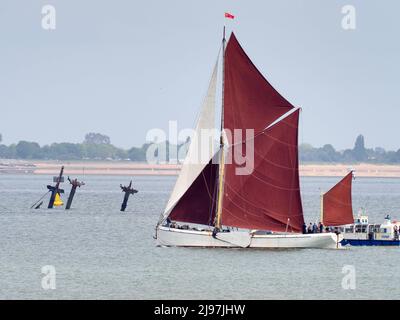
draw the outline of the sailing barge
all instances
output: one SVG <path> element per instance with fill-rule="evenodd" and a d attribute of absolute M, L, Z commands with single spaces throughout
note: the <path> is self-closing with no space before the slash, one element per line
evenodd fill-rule
<path fill-rule="evenodd" d="M 257 69 L 244 51 L 233 32 L 226 45 L 225 30 L 222 45 L 222 82 L 221 87 L 222 97 L 220 142 L 218 147 L 205 150 L 202 132 L 215 129 L 215 111 L 217 86 L 218 60 L 214 68 L 209 86 L 185 160 L 165 210 L 161 216 L 156 227 L 156 238 L 159 245 L 168 246 L 201 247 L 300 248 L 339 248 L 341 237 L 335 233 L 301 234 L 304 222 L 299 179 L 298 148 L 298 124 L 300 108 L 296 108 L 277 92 Z M 237 168 L 243 169 L 241 164 L 230 161 L 237 153 L 242 154 L 250 144 L 254 147 L 253 167 L 244 174 L 238 174 Z M 250 128 L 254 134 L 251 138 L 245 137 L 238 142 L 227 132 L 246 132 Z M 201 161 L 197 158 L 201 148 Z"/>
<path fill-rule="evenodd" d="M 385 216 L 385 221 L 381 224 L 371 224 L 368 220 L 368 216 L 361 214 L 354 220 L 352 205 L 352 188 L 353 172 L 350 172 L 325 194 L 321 195 L 322 199 L 321 204 L 321 212 L 323 224 L 334 228 L 343 235 L 342 245 L 361 246 L 399 246 L 400 242 L 399 238 L 400 222 L 392 221 L 389 215 Z"/>

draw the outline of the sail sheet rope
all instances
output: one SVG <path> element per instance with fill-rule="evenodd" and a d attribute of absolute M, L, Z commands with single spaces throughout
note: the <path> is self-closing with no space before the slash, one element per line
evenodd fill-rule
<path fill-rule="evenodd" d="M 213 211 L 214 209 L 215 199 L 216 183 L 214 186 L 213 194 L 210 193 L 210 190 L 208 186 L 208 183 L 204 174 L 204 172 L 201 173 L 203 179 L 211 204 L 209 212 L 209 224 L 213 223 L 212 222 Z"/>

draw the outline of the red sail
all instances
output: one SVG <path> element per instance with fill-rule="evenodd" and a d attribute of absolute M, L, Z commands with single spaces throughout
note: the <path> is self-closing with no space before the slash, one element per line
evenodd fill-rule
<path fill-rule="evenodd" d="M 294 107 L 274 89 L 257 69 L 241 47 L 234 34 L 232 33 L 227 45 L 225 53 L 224 90 L 224 127 L 231 130 L 236 129 L 254 129 L 256 134 L 264 129 L 281 116 Z"/>
<path fill-rule="evenodd" d="M 266 129 L 271 124 L 294 107 L 274 89 L 257 69 L 246 54 L 232 32 L 225 53 L 224 93 L 224 128 L 229 130 L 233 135 L 235 129 L 241 129 L 244 137 L 244 129 L 253 129 L 255 134 L 254 145 L 254 169 L 250 175 L 237 175 L 235 162 L 225 165 L 223 206 L 221 217 L 222 225 L 233 226 L 243 228 L 279 231 L 300 231 L 304 222 L 299 184 L 298 165 L 298 124 L 299 110 L 296 111 L 271 127 Z M 227 158 L 230 159 L 236 148 L 245 148 L 245 142 L 238 146 L 231 146 Z"/>
<path fill-rule="evenodd" d="M 353 213 L 352 208 L 352 200 L 351 189 L 352 185 L 353 173 L 351 172 L 342 179 L 342 180 L 326 193 L 323 196 L 323 224 L 327 226 L 336 226 L 350 224 L 354 223 Z"/>
<path fill-rule="evenodd" d="M 218 165 L 212 163 L 212 159 L 204 168 L 200 174 L 177 203 L 169 215 L 170 219 L 176 221 L 200 224 L 209 225 L 213 223 L 215 215 L 216 178 L 218 173 Z"/>
<path fill-rule="evenodd" d="M 299 109 L 262 132 L 254 138 L 254 169 L 250 175 L 236 175 L 237 166 L 233 160 L 231 164 L 225 164 L 223 209 L 221 217 L 223 225 L 232 226 L 241 228 L 278 231 L 300 231 L 304 222 L 299 182 L 298 161 L 298 129 Z M 242 148 L 241 144 L 230 147 L 227 159 L 235 152 L 234 148 Z"/>

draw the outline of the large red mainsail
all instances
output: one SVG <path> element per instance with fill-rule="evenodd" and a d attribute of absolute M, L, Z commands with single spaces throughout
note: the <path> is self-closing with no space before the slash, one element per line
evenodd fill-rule
<path fill-rule="evenodd" d="M 254 143 L 254 169 L 249 175 L 237 175 L 235 161 L 225 165 L 224 189 L 221 218 L 222 225 L 251 229 L 256 229 L 278 231 L 300 231 L 304 222 L 299 182 L 298 163 L 298 126 L 299 110 L 295 111 L 267 129 L 266 128 L 294 107 L 274 89 L 257 69 L 248 57 L 232 33 L 226 49 L 225 62 L 224 93 L 224 128 L 233 133 L 235 129 L 253 129 L 255 134 Z M 231 145 L 227 157 L 229 160 L 237 147 L 245 151 L 246 138 L 241 145 Z"/>
<path fill-rule="evenodd" d="M 215 212 L 216 177 L 218 173 L 218 164 L 213 164 L 211 159 L 210 162 L 205 166 L 203 170 L 186 192 L 180 199 L 174 207 L 169 215 L 171 220 L 199 224 L 210 225 L 214 222 Z"/>
<path fill-rule="evenodd" d="M 254 169 L 250 175 L 236 175 L 237 164 L 225 164 L 224 196 L 223 200 L 222 223 L 224 225 L 250 229 L 256 229 L 278 231 L 300 231 L 304 222 L 299 182 L 298 161 L 298 127 L 299 109 L 298 109 L 254 138 Z M 234 153 L 234 149 L 241 146 L 234 145 L 229 149 L 229 153 Z"/>
<path fill-rule="evenodd" d="M 233 33 L 232 33 L 228 42 L 225 53 L 224 86 L 224 127 L 231 130 L 236 129 L 254 129 L 256 134 L 264 129 L 281 116 L 294 107 L 274 89 L 254 65 L 242 48 Z"/>
<path fill-rule="evenodd" d="M 339 182 L 336 185 L 323 195 L 323 224 L 327 226 L 336 226 L 350 224 L 354 223 L 353 213 L 352 208 L 352 196 L 351 192 L 352 184 L 353 174 L 354 173 L 350 172 Z"/>

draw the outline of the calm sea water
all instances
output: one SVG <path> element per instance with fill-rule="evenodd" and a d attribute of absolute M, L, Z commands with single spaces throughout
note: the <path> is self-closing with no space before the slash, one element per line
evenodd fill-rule
<path fill-rule="evenodd" d="M 129 178 L 104 176 L 85 176 L 86 185 L 77 191 L 72 210 L 52 209 L 29 210 L 30 206 L 45 193 L 45 185 L 51 181 L 51 176 L 15 175 L 0 175 L 0 298 L 5 299 L 238 299 L 400 299 L 400 249 L 385 247 L 363 247 L 344 250 L 301 249 L 297 250 L 200 249 L 157 247 L 153 238 L 155 224 L 167 200 L 175 179 L 171 177 L 136 177 L 133 184 L 140 192 L 131 198 L 126 213 L 118 212 L 123 195 L 119 189 L 119 183 L 129 183 Z M 358 178 L 354 183 L 353 199 L 355 211 L 360 207 L 366 207 L 371 221 L 381 222 L 385 214 L 391 213 L 394 218 L 400 219 L 400 179 L 374 179 Z M 303 203 L 306 221 L 315 221 L 319 215 L 319 188 L 326 190 L 339 179 L 333 178 L 302 178 Z M 41 285 L 42 277 L 41 268 L 46 265 L 53 265 L 56 271 L 56 290 L 44 290 Z M 356 289 L 342 289 L 342 280 L 345 275 L 342 268 L 347 265 L 355 267 Z M 63 185 L 69 192 L 69 186 Z"/>

